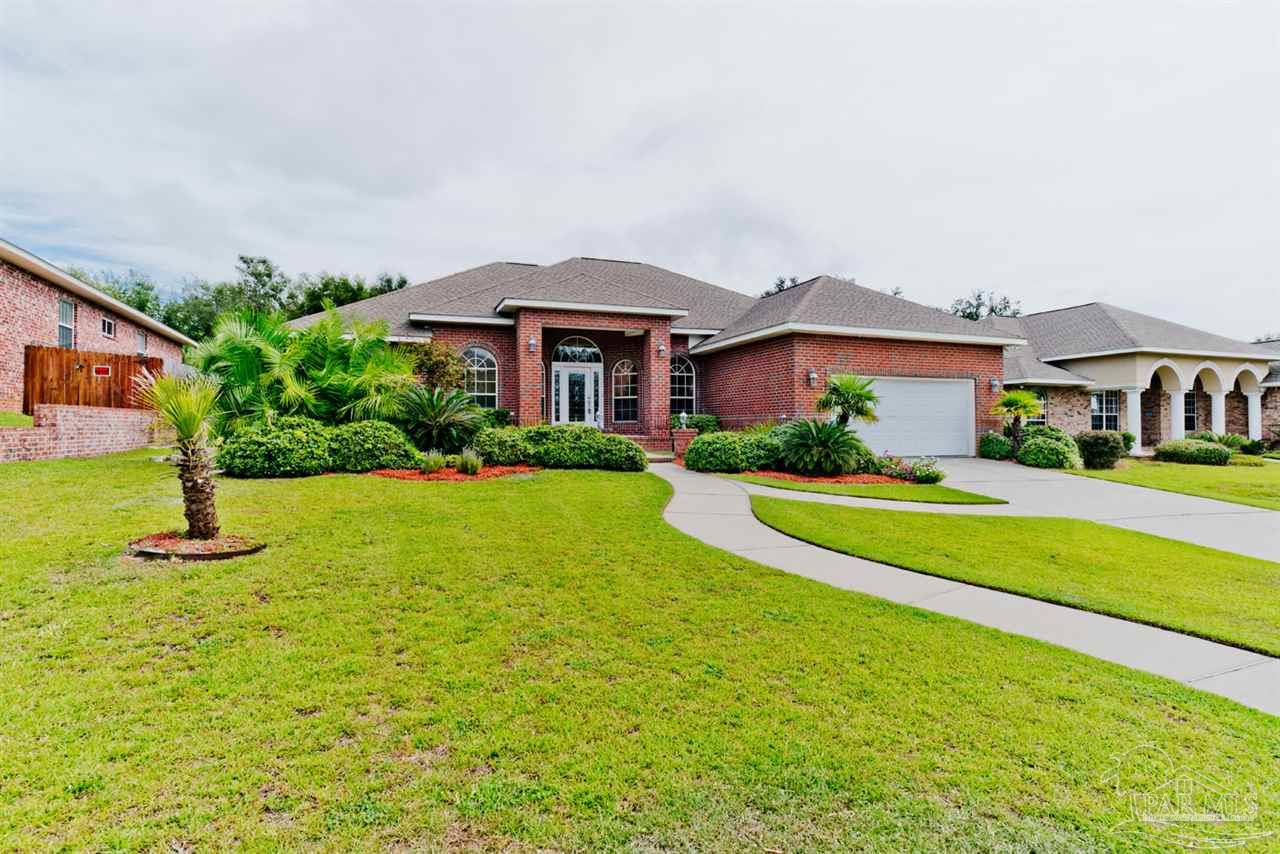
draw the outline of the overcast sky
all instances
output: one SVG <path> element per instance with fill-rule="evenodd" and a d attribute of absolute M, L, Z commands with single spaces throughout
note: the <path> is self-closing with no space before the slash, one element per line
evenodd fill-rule
<path fill-rule="evenodd" d="M 988 286 L 1019 298 L 1028 312 L 1099 299 L 1245 339 L 1280 327 L 1280 3 L 990 3 L 696 4 L 476 4 L 272 2 L 135 4 L 0 1 L 0 236 L 60 263 L 145 270 L 163 282 L 229 276 L 238 253 L 266 254 L 292 273 L 405 271 L 415 282 L 493 260 L 552 262 L 574 254 L 640 259 L 747 292 L 759 292 L 778 274 L 836 273 L 934 305 Z"/>

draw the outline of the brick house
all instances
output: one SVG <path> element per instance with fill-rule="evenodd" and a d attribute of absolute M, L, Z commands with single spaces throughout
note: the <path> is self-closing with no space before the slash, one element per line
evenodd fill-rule
<path fill-rule="evenodd" d="M 1128 430 L 1138 438 L 1133 452 L 1198 431 L 1241 434 L 1253 439 L 1280 440 L 1280 363 L 1280 342 L 1246 343 L 1103 303 L 1093 303 L 1013 318 L 991 318 L 986 325 L 1023 337 L 1027 343 L 1008 347 L 1004 357 L 1005 385 L 1033 389 L 1040 395 L 1045 411 L 1038 421 L 1062 427 L 1071 434 L 1090 429 Z"/>
<path fill-rule="evenodd" d="M 0 410 L 21 411 L 23 400 L 24 348 L 28 345 L 57 346 L 88 351 L 118 354 L 143 354 L 162 358 L 168 369 L 181 363 L 183 346 L 195 343 L 182 334 L 91 287 L 40 258 L 0 238 L 0 323 L 5 332 L 0 338 Z"/>
<path fill-rule="evenodd" d="M 550 266 L 496 262 L 340 308 L 340 314 L 387 321 L 392 340 L 404 342 L 442 341 L 461 355 L 468 366 L 466 389 L 481 405 L 509 409 L 518 424 L 583 422 L 633 436 L 650 448 L 671 448 L 670 426 L 672 414 L 710 412 L 730 427 L 810 416 L 829 375 L 851 372 L 878 378 L 880 422 L 858 428 L 874 449 L 903 454 L 971 455 L 980 433 L 1000 425 L 988 412 L 1003 383 L 1004 347 L 1025 343 L 1019 336 L 832 277 L 821 276 L 776 295 L 759 299 L 644 263 L 574 257 Z M 300 328 L 316 321 L 313 315 L 293 321 Z"/>

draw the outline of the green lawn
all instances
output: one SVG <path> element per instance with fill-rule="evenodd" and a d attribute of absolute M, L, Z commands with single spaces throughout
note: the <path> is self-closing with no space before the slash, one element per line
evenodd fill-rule
<path fill-rule="evenodd" d="M 33 426 L 33 419 L 29 416 L 25 415 L 20 412 L 6 411 L 0 411 L 0 428 L 9 427 L 28 427 Z"/>
<path fill-rule="evenodd" d="M 749 483 L 782 489 L 885 500 L 949 504 L 1006 504 L 1004 500 L 955 489 L 938 484 L 919 484 L 907 483 L 885 484 L 847 484 L 807 483 L 755 475 L 739 474 L 726 476 Z"/>
<path fill-rule="evenodd" d="M 1266 465 L 1261 467 L 1192 465 L 1141 460 L 1125 460 L 1112 470 L 1077 470 L 1069 473 L 1203 497 L 1280 511 L 1280 466 Z"/>
<path fill-rule="evenodd" d="M 892 565 L 1173 629 L 1280 656 L 1280 564 L 1087 521 L 1061 518 L 908 513 L 752 496 L 753 511 L 767 525 L 816 545 Z"/>
<path fill-rule="evenodd" d="M 143 563 L 119 556 L 126 539 L 181 523 L 177 479 L 146 450 L 105 459 L 0 465 L 0 823 L 2 850 L 486 848 L 784 850 L 1117 850 L 1133 843 L 1111 832 L 1129 815 L 1129 792 L 1153 790 L 1172 770 L 1149 751 L 1126 771 L 1120 793 L 1107 775 L 1114 755 L 1146 743 L 1160 747 L 1175 765 L 1258 790 L 1264 824 L 1280 822 L 1278 719 L 1177 684 L 1036 642 L 790 576 L 703 546 L 662 523 L 669 486 L 648 474 L 565 472 L 470 484 L 424 484 L 346 475 L 287 481 L 221 481 L 220 504 L 227 529 L 270 541 L 267 551 L 238 561 L 204 564 Z"/>

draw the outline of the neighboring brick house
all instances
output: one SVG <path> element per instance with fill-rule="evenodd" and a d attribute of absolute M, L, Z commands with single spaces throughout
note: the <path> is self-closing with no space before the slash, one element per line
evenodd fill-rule
<path fill-rule="evenodd" d="M 387 321 L 392 340 L 404 342 L 441 341 L 462 355 L 468 366 L 466 388 L 480 404 L 508 409 L 519 424 L 581 422 L 632 435 L 651 448 L 671 448 L 671 414 L 710 412 L 732 427 L 811 416 L 828 377 L 842 372 L 875 376 L 881 399 L 878 423 L 857 425 L 874 450 L 905 454 L 972 455 L 979 434 L 1000 425 L 988 412 L 1003 383 L 1003 348 L 1025 342 L 1018 336 L 832 277 L 820 276 L 774 296 L 756 298 L 648 264 L 592 258 L 575 258 L 551 265 L 493 263 L 340 308 L 342 315 Z M 304 328 L 319 316 L 293 321 Z"/>
<path fill-rule="evenodd" d="M 1093 303 L 1013 318 L 990 318 L 984 324 L 1026 338 L 1028 343 L 1006 349 L 1004 369 L 1005 385 L 1036 389 L 1046 409 L 1039 422 L 1059 426 L 1073 434 L 1088 429 L 1118 429 L 1135 434 L 1135 452 L 1197 431 L 1233 432 L 1254 439 L 1280 440 L 1280 367 L 1269 363 L 1280 359 L 1280 342 L 1246 343 L 1107 304 Z"/>
<path fill-rule="evenodd" d="M 89 286 L 42 259 L 0 239 L 0 366 L 0 410 L 19 411 L 23 404 L 24 348 L 28 345 L 58 346 L 88 351 L 124 354 L 143 354 L 162 358 L 167 368 L 181 363 L 183 346 L 195 343 L 184 335 Z"/>

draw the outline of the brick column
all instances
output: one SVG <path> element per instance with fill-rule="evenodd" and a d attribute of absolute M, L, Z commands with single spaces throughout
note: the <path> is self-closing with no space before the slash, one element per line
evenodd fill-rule
<path fill-rule="evenodd" d="M 517 399 L 514 414 L 515 423 L 522 426 L 537 424 L 541 421 L 540 403 L 542 391 L 542 376 L 543 344 L 542 325 L 540 320 L 521 311 L 517 313 L 515 331 L 516 345 Z M 535 341 L 534 351 L 530 353 L 529 342 L 531 338 Z"/>
<path fill-rule="evenodd" d="M 670 320 L 663 319 L 651 322 L 645 338 L 643 398 L 641 402 L 644 412 L 642 418 L 645 434 L 653 436 L 670 436 L 670 361 L 671 357 Z"/>

